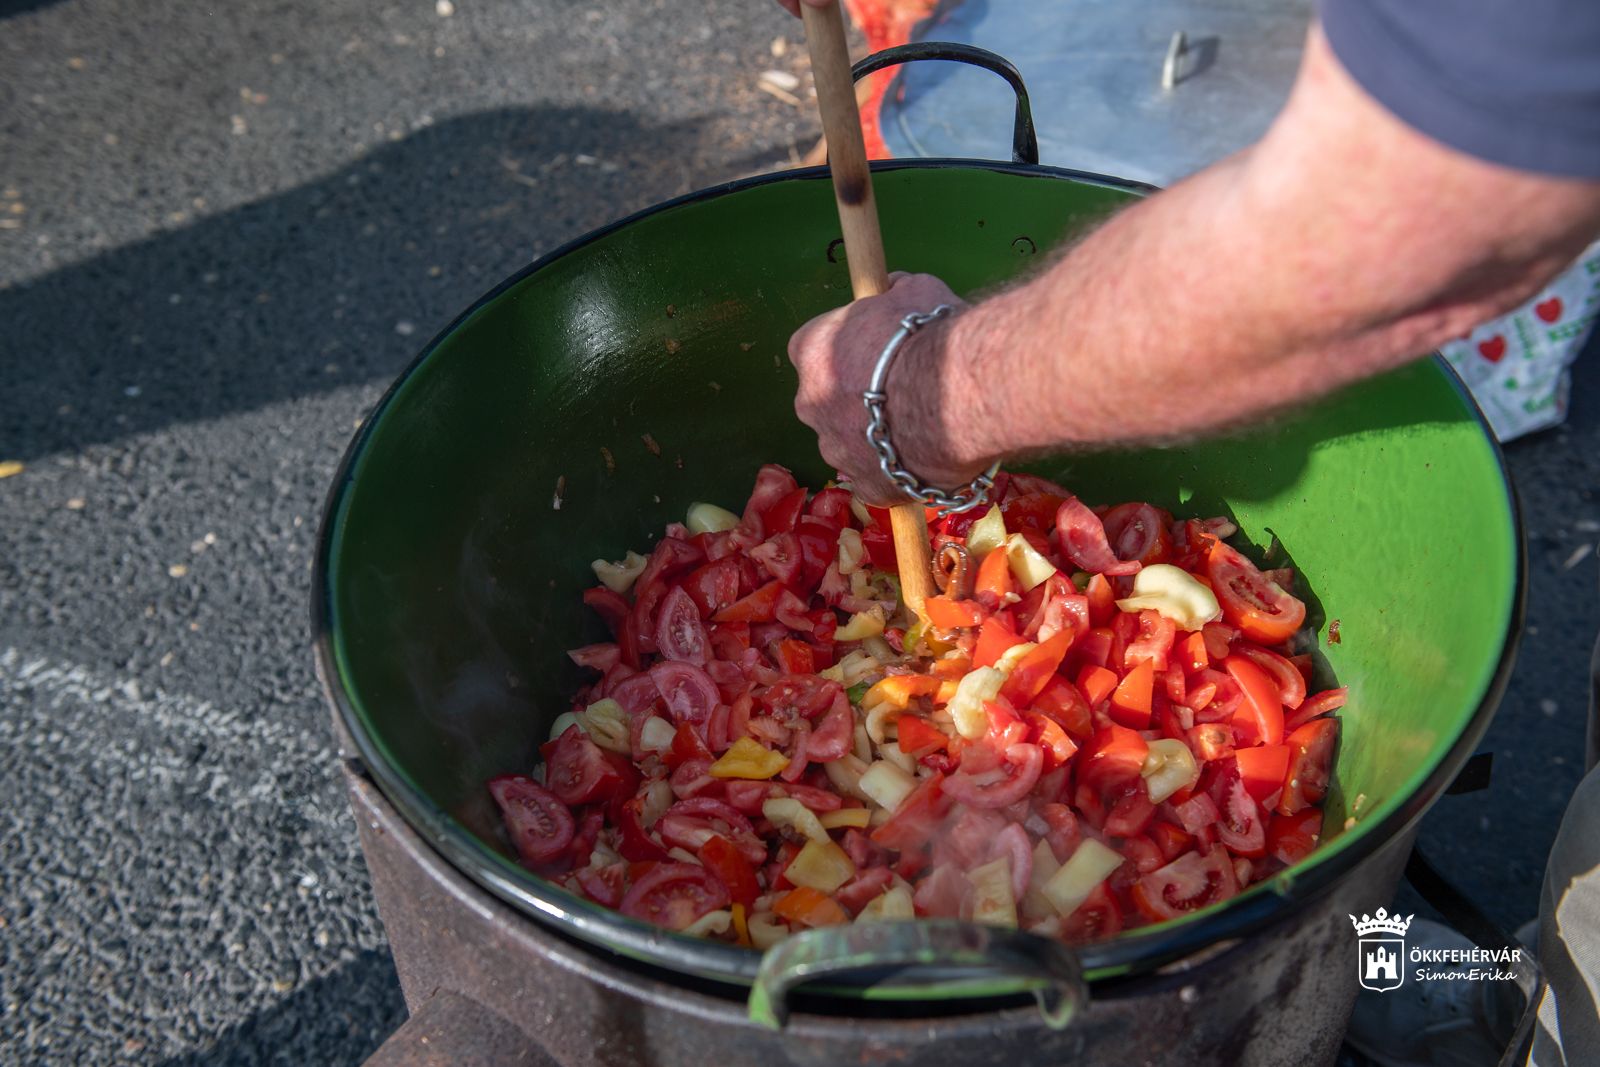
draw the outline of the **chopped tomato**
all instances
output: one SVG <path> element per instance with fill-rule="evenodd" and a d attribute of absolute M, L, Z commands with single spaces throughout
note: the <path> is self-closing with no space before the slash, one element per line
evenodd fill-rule
<path fill-rule="evenodd" d="M 897 557 L 892 534 L 885 518 L 883 525 L 875 524 L 863 528 L 861 532 L 864 547 L 871 565 L 876 569 L 893 573 L 897 573 Z"/>
<path fill-rule="evenodd" d="M 1204 633 L 1198 631 L 1187 635 L 1177 643 L 1178 663 L 1186 673 L 1196 674 L 1210 666 L 1210 658 Z"/>
<path fill-rule="evenodd" d="M 1024 798 L 1033 788 L 1043 770 L 1043 753 L 1036 745 L 1016 742 L 1004 750 L 1006 775 L 996 778 L 993 772 L 973 774 L 967 772 L 964 760 L 962 769 L 945 780 L 943 790 L 950 798 L 975 808 L 1002 808 Z"/>
<path fill-rule="evenodd" d="M 489 780 L 488 787 L 503 816 L 513 844 L 522 860 L 532 864 L 541 864 L 560 858 L 574 838 L 575 824 L 569 809 L 556 795 L 532 779 L 522 775 L 508 774 Z"/>
<path fill-rule="evenodd" d="M 1028 740 L 1040 747 L 1045 756 L 1044 770 L 1047 772 L 1067 763 L 1077 751 L 1077 745 L 1070 737 L 1061 724 L 1048 716 L 1036 711 L 1029 711 L 1026 716 L 1031 728 Z"/>
<path fill-rule="evenodd" d="M 870 833 L 872 842 L 901 852 L 913 850 L 928 843 L 941 820 L 948 805 L 943 793 L 944 774 L 937 772 L 921 780 L 915 789 L 903 799 L 891 818 Z"/>
<path fill-rule="evenodd" d="M 621 805 L 616 819 L 620 832 L 620 843 L 617 850 L 626 860 L 635 861 L 665 860 L 668 856 L 666 849 L 649 837 L 641 822 L 643 798 L 636 796 Z"/>
<path fill-rule="evenodd" d="M 679 723 L 702 724 L 708 720 L 722 697 L 714 681 L 705 670 L 688 663 L 664 660 L 651 665 L 649 675 L 673 720 Z"/>
<path fill-rule="evenodd" d="M 1071 736 L 1087 739 L 1093 731 L 1090 706 L 1086 699 L 1073 683 L 1058 675 L 1048 679 L 1032 706 L 1061 724 Z"/>
<path fill-rule="evenodd" d="M 1136 731 L 1117 725 L 1109 725 L 1096 732 L 1078 759 L 1078 781 L 1105 795 L 1117 795 L 1132 787 L 1142 788 L 1141 772 L 1149 750 L 1148 742 Z"/>
<path fill-rule="evenodd" d="M 1290 746 L 1280 744 L 1254 746 L 1240 749 L 1234 754 L 1241 780 L 1252 797 L 1265 807 L 1271 807 L 1275 802 L 1275 795 L 1283 788 L 1290 761 Z"/>
<path fill-rule="evenodd" d="M 1235 753 L 1235 735 L 1232 727 L 1224 723 L 1199 723 L 1188 732 L 1188 742 L 1197 759 L 1203 762 L 1222 759 Z"/>
<path fill-rule="evenodd" d="M 702 916 L 727 905 L 730 901 L 727 889 L 704 867 L 693 863 L 661 862 L 654 866 L 634 883 L 620 902 L 620 910 L 625 914 L 671 930 L 681 930 Z"/>
<path fill-rule="evenodd" d="M 620 792 L 631 789 L 638 778 L 637 772 L 624 760 L 612 758 L 575 725 L 569 727 L 551 746 L 546 758 L 546 787 L 562 802 L 569 805 L 579 805 L 608 799 Z"/>
<path fill-rule="evenodd" d="M 1015 591 L 1015 586 L 1009 565 L 1009 554 L 1006 544 L 1001 544 L 986 555 L 980 564 L 974 586 L 975 594 L 981 598 L 987 598 L 986 603 L 993 607 L 1003 605 L 1007 596 Z"/>
<path fill-rule="evenodd" d="M 1075 636 L 1072 630 L 1064 630 L 1047 640 L 1038 644 L 1015 664 L 1001 690 L 1001 695 L 1018 707 L 1024 706 L 1035 699 L 1054 675 L 1072 644 Z"/>
<path fill-rule="evenodd" d="M 1104 626 L 1114 618 L 1118 610 L 1115 604 L 1116 594 L 1108 579 L 1100 574 L 1095 574 L 1090 577 L 1085 593 L 1087 598 L 1091 625 L 1096 627 Z"/>
<path fill-rule="evenodd" d="M 1112 508 L 1101 518 L 1108 543 L 1116 557 L 1125 561 L 1136 561 L 1144 565 L 1167 562 L 1171 558 L 1172 542 L 1169 528 L 1172 518 L 1170 514 L 1147 503 L 1123 503 Z"/>
<path fill-rule="evenodd" d="M 1217 824 L 1217 832 L 1222 843 L 1237 856 L 1253 858 L 1265 855 L 1264 813 L 1239 779 L 1234 778 L 1228 788 L 1225 805 L 1221 806 L 1223 819 Z"/>
<path fill-rule="evenodd" d="M 762 512 L 763 530 L 770 537 L 776 534 L 793 530 L 805 505 L 807 493 L 803 487 L 799 487 L 780 497 Z"/>
<path fill-rule="evenodd" d="M 1088 664 L 1080 671 L 1077 681 L 1077 687 L 1091 708 L 1098 705 L 1112 695 L 1119 685 L 1119 680 L 1114 672 L 1102 666 Z"/>
<path fill-rule="evenodd" d="M 1297 631 L 1305 619 L 1305 604 L 1262 575 L 1252 562 L 1223 542 L 1217 541 L 1209 549 L 1206 559 L 1206 571 L 1227 622 L 1238 628 L 1245 637 L 1263 644 L 1275 644 L 1285 641 Z"/>
<path fill-rule="evenodd" d="M 1235 654 L 1249 660 L 1271 677 L 1277 688 L 1281 704 L 1289 709 L 1296 709 L 1302 704 L 1306 695 L 1305 678 L 1289 659 L 1275 653 L 1246 643 L 1240 643 Z"/>
<path fill-rule="evenodd" d="M 1054 525 L 1063 497 L 1049 491 L 1032 491 L 1015 494 L 1001 502 L 1001 508 L 1007 529 L 1013 531 L 1031 530 L 1042 533 L 1048 532 Z"/>
<path fill-rule="evenodd" d="M 1130 667 L 1138 663 L 1149 662 L 1156 671 L 1166 671 L 1176 636 L 1176 624 L 1158 612 L 1146 609 L 1136 615 L 1138 625 L 1137 636 L 1128 641 L 1124 654 L 1124 664 Z"/>
<path fill-rule="evenodd" d="M 1114 576 L 1135 574 L 1140 568 L 1141 563 L 1118 560 L 1109 544 L 1102 520 L 1076 497 L 1068 496 L 1058 509 L 1055 525 L 1061 552 L 1077 568 L 1095 574 Z"/>
<path fill-rule="evenodd" d="M 927 753 L 945 748 L 950 738 L 942 731 L 921 717 L 914 715 L 901 715 L 897 722 L 898 743 L 901 750 L 911 756 L 918 757 Z"/>
<path fill-rule="evenodd" d="M 1004 752 L 1010 745 L 1020 743 L 1027 740 L 1028 726 L 1006 701 L 1001 700 L 985 702 L 983 706 L 988 726 L 985 740 L 996 752 Z"/>
<path fill-rule="evenodd" d="M 626 600 L 619 594 L 603 585 L 583 590 L 582 601 L 599 615 L 614 635 L 618 634 L 623 621 L 630 613 L 630 608 Z"/>
<path fill-rule="evenodd" d="M 1152 921 L 1162 921 L 1199 908 L 1228 899 L 1237 894 L 1238 886 L 1231 859 L 1219 846 L 1214 846 L 1204 854 L 1189 852 L 1141 878 L 1131 889 L 1131 896 L 1138 911 Z"/>
<path fill-rule="evenodd" d="M 850 506 L 851 494 L 846 490 L 835 487 L 821 489 L 812 499 L 807 508 L 807 515 L 831 526 L 837 531 L 853 524 Z"/>
<path fill-rule="evenodd" d="M 718 623 L 737 622 L 754 623 L 774 621 L 778 599 L 784 590 L 783 582 L 773 580 L 748 595 L 716 613 L 712 620 Z"/>
<path fill-rule="evenodd" d="M 1106 885 L 1102 882 L 1062 923 L 1062 935 L 1074 943 L 1097 941 L 1114 936 L 1122 930 L 1124 923 L 1122 911 Z"/>
<path fill-rule="evenodd" d="M 1267 854 L 1287 865 L 1298 863 L 1314 850 L 1320 839 L 1324 815 L 1321 810 L 1313 808 L 1290 815 L 1276 814 L 1272 817 L 1267 829 Z"/>
<path fill-rule="evenodd" d="M 849 917 L 836 901 L 819 891 L 808 887 L 796 887 L 773 903 L 774 913 L 789 922 L 811 927 L 841 924 L 849 921 Z"/>
<path fill-rule="evenodd" d="M 1276 810 L 1291 816 L 1323 801 L 1331 775 L 1332 762 L 1339 732 L 1339 723 L 1337 719 L 1319 718 L 1301 725 L 1286 739 L 1289 758 L 1287 770 L 1283 779 L 1283 793 Z"/>
<path fill-rule="evenodd" d="M 1286 720 L 1285 727 L 1286 731 L 1292 731 L 1304 724 L 1343 707 L 1346 702 L 1348 694 L 1347 688 L 1341 687 L 1320 692 L 1307 698 Z"/>
<path fill-rule="evenodd" d="M 1186 850 L 1192 842 L 1192 836 L 1181 827 L 1170 822 L 1158 821 L 1150 829 L 1150 837 L 1157 846 L 1166 861 L 1171 861 Z"/>
<path fill-rule="evenodd" d="M 752 905 L 760 892 L 754 868 L 746 857 L 726 838 L 719 834 L 712 834 L 701 847 L 698 854 L 701 861 L 725 886 L 731 899 L 748 907 Z"/>
<path fill-rule="evenodd" d="M 1233 717 L 1234 725 L 1244 743 L 1275 745 L 1282 743 L 1284 733 L 1284 715 L 1277 688 L 1265 672 L 1248 659 L 1235 655 L 1224 660 L 1224 668 L 1241 690 L 1242 700 Z"/>
<path fill-rule="evenodd" d="M 779 670 L 786 674 L 805 675 L 811 674 L 815 671 L 813 651 L 810 645 L 801 641 L 786 638 L 775 643 L 773 650 L 773 658 Z"/>
<path fill-rule="evenodd" d="M 973 656 L 973 667 L 985 667 L 994 665 L 1006 650 L 1024 641 L 998 617 L 991 617 L 982 624 Z"/>
<path fill-rule="evenodd" d="M 1145 660 L 1132 669 L 1116 686 L 1111 699 L 1111 717 L 1122 725 L 1138 729 L 1147 728 L 1151 717 L 1154 674 L 1152 664 Z"/>
<path fill-rule="evenodd" d="M 1137 787 L 1115 802 L 1108 813 L 1103 829 L 1106 834 L 1115 837 L 1131 837 L 1143 833 L 1155 814 L 1155 806 L 1144 789 Z"/>
<path fill-rule="evenodd" d="M 683 579 L 682 586 L 697 607 L 702 618 L 711 618 L 738 600 L 739 582 L 739 565 L 735 559 L 722 559 L 716 562 L 709 563 L 693 571 Z"/>

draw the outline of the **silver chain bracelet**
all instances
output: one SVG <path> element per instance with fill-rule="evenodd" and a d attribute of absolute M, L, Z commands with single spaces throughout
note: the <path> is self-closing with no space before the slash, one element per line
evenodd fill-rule
<path fill-rule="evenodd" d="M 937 508 L 941 517 L 970 510 L 986 502 L 1000 465 L 998 460 L 964 487 L 948 492 L 929 486 L 901 465 L 898 454 L 890 440 L 890 428 L 886 408 L 888 399 L 885 390 L 890 365 L 904 341 L 922 327 L 952 313 L 951 305 L 941 304 L 928 313 L 911 313 L 902 318 L 899 330 L 890 338 L 878 358 L 869 387 L 861 396 L 869 418 L 866 439 L 877 454 L 883 474 L 909 496 L 928 506 Z"/>

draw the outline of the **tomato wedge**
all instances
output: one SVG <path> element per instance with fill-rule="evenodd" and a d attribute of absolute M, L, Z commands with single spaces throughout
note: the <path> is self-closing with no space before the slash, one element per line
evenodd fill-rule
<path fill-rule="evenodd" d="M 1055 674 L 1075 638 L 1073 630 L 1064 630 L 1049 639 L 1038 644 L 1016 663 L 1001 690 L 1000 695 L 1018 707 L 1023 707 L 1035 699 Z"/>
<path fill-rule="evenodd" d="M 1272 818 L 1267 828 L 1267 850 L 1269 855 L 1287 865 L 1292 865 L 1303 859 L 1313 851 L 1320 840 L 1324 814 L 1319 809 L 1309 809 L 1292 815 L 1275 814 Z"/>
<path fill-rule="evenodd" d="M 1124 726 L 1142 730 L 1148 726 L 1151 718 L 1154 681 L 1154 671 L 1152 663 L 1148 660 L 1138 664 L 1118 683 L 1112 695 L 1110 713 L 1113 720 Z"/>
<path fill-rule="evenodd" d="M 1292 815 L 1322 802 L 1329 784 L 1334 753 L 1339 733 L 1339 723 L 1337 719 L 1319 718 L 1301 725 L 1288 737 L 1286 747 L 1290 755 L 1283 785 L 1283 794 L 1277 806 L 1279 813 Z"/>
<path fill-rule="evenodd" d="M 1239 889 L 1231 859 L 1220 846 L 1213 846 L 1205 854 L 1189 852 L 1143 877 L 1131 887 L 1130 894 L 1137 909 L 1152 921 L 1162 921 L 1231 898 Z"/>
<path fill-rule="evenodd" d="M 1233 724 L 1244 742 L 1277 745 L 1282 743 L 1284 735 L 1284 716 L 1278 690 L 1266 673 L 1249 660 L 1237 655 L 1231 655 L 1223 662 L 1224 669 L 1240 688 L 1243 699 L 1233 716 Z"/>
<path fill-rule="evenodd" d="M 637 879 L 622 899 L 619 909 L 622 913 L 670 930 L 681 930 L 706 914 L 730 904 L 729 890 L 704 867 L 693 863 L 660 862 Z"/>
<path fill-rule="evenodd" d="M 770 622 L 775 619 L 778 600 L 785 587 L 782 582 L 774 580 L 769 582 L 715 614 L 712 618 L 716 623 L 737 622 Z"/>
<path fill-rule="evenodd" d="M 569 809 L 558 797 L 532 779 L 523 775 L 505 774 L 488 781 L 488 788 L 503 816 L 513 844 L 522 860 L 532 864 L 547 863 L 561 856 L 573 840 L 576 825 Z"/>
<path fill-rule="evenodd" d="M 752 905 L 760 892 L 754 867 L 728 839 L 719 834 L 712 834 L 701 847 L 698 854 L 701 861 L 723 884 L 732 900 L 748 907 Z"/>
<path fill-rule="evenodd" d="M 1236 627 L 1248 638 L 1262 644 L 1277 644 L 1289 639 L 1304 622 L 1306 610 L 1304 603 L 1264 576 L 1255 565 L 1236 550 L 1217 540 L 1206 554 L 1206 571 L 1227 622 Z"/>
<path fill-rule="evenodd" d="M 1147 565 L 1166 562 L 1172 557 L 1172 540 L 1169 528 L 1173 516 L 1147 503 L 1123 503 L 1108 510 L 1102 520 L 1107 540 L 1113 552 L 1119 559 Z"/>

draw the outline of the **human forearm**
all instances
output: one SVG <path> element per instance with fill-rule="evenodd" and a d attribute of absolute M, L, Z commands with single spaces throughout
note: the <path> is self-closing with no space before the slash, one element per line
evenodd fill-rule
<path fill-rule="evenodd" d="M 1600 221 L 1600 198 L 1594 185 L 1521 175 L 1459 156 L 1407 129 L 1360 94 L 1313 36 L 1300 86 L 1280 122 L 1260 144 L 1117 216 L 1030 283 L 989 299 L 954 321 L 934 343 L 943 351 L 943 395 L 971 398 L 961 406 L 940 405 L 937 423 L 918 436 L 942 437 L 960 465 L 1021 450 L 1163 440 L 1218 430 L 1306 400 L 1351 381 L 1400 364 L 1521 301 L 1579 251 Z"/>

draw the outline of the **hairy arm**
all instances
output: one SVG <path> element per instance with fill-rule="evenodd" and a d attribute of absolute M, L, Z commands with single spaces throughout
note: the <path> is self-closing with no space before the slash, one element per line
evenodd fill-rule
<path fill-rule="evenodd" d="M 1441 145 L 1408 128 L 1362 92 L 1313 29 L 1296 86 L 1276 123 L 1256 145 L 1117 215 L 1029 282 L 977 304 L 908 343 L 890 379 L 890 414 L 906 464 L 929 480 L 951 484 L 964 480 L 998 456 L 1038 450 L 1163 441 L 1217 431 L 1320 396 L 1348 382 L 1398 366 L 1521 302 L 1575 257 L 1600 228 L 1600 183 L 1546 177 L 1487 164 Z M 887 500 L 859 437 L 863 421 L 856 393 L 891 326 L 906 310 L 926 310 L 938 282 L 919 277 L 900 279 L 878 309 L 859 304 L 808 324 L 790 345 L 803 381 L 797 409 L 821 434 L 825 454 Z M 844 407 L 830 394 L 844 394 L 851 407 L 847 431 Z"/>

